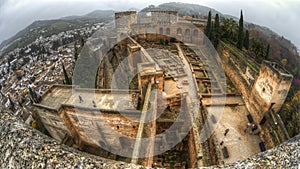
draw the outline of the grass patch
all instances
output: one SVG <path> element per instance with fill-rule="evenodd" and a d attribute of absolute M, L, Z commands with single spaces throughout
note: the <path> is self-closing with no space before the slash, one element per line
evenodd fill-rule
<path fill-rule="evenodd" d="M 247 66 L 253 71 L 257 73 L 259 72 L 259 69 L 250 62 L 249 61 L 248 59 L 243 56 L 240 52 L 235 49 L 229 44 L 225 43 L 226 42 L 221 41 L 222 45 L 223 45 L 228 49 L 229 49 L 231 53 L 232 53 L 245 63 L 246 63 Z"/>

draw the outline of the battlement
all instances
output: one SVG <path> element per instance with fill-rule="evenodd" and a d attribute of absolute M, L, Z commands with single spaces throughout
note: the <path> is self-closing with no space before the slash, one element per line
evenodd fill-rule
<path fill-rule="evenodd" d="M 288 80 L 289 79 L 293 79 L 293 75 L 290 73 L 283 67 L 279 64 L 278 63 L 265 60 L 264 60 L 261 66 L 262 68 L 261 70 L 265 71 L 264 67 L 268 67 L 273 73 L 277 74 L 277 76 Z"/>
<path fill-rule="evenodd" d="M 135 11 L 125 11 L 123 12 L 117 12 L 116 11 L 115 16 L 118 17 L 129 15 L 134 15 L 138 13 Z"/>

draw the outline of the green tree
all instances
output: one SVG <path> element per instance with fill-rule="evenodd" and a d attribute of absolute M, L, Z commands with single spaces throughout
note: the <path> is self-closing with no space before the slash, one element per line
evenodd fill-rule
<path fill-rule="evenodd" d="M 81 38 L 81 47 L 83 47 L 85 43 L 84 38 Z"/>
<path fill-rule="evenodd" d="M 214 23 L 212 22 L 210 35 L 208 36 L 211 38 L 209 38 L 212 44 L 213 43 L 214 45 L 215 37 L 215 30 Z"/>
<path fill-rule="evenodd" d="M 222 37 L 226 39 L 231 41 L 235 41 L 236 33 L 237 35 L 238 26 L 236 22 L 232 19 L 231 18 L 229 19 L 225 19 L 222 26 Z"/>
<path fill-rule="evenodd" d="M 265 56 L 266 61 L 269 57 L 270 45 L 271 44 L 268 44 Z"/>
<path fill-rule="evenodd" d="M 64 64 L 62 64 L 62 67 L 65 79 L 64 82 L 66 85 L 71 85 L 72 84 L 71 80 L 68 76 L 66 70 L 64 66 Z"/>
<path fill-rule="evenodd" d="M 209 11 L 207 23 L 205 30 L 205 34 L 210 40 L 211 38 L 211 32 L 212 26 L 211 15 L 211 11 Z"/>
<path fill-rule="evenodd" d="M 286 66 L 288 62 L 289 61 L 285 58 L 280 61 L 280 62 L 283 67 L 287 67 Z"/>
<path fill-rule="evenodd" d="M 246 30 L 244 42 L 244 46 L 248 51 L 249 47 L 249 32 L 250 31 Z"/>
<path fill-rule="evenodd" d="M 242 49 L 243 45 L 243 41 L 244 35 L 243 37 L 244 31 L 243 18 L 243 14 L 241 10 L 241 14 L 239 22 L 238 35 L 237 48 Z"/>
<path fill-rule="evenodd" d="M 75 41 L 74 48 L 74 57 L 75 61 L 77 61 L 79 53 L 78 55 L 77 41 L 76 43 Z"/>
<path fill-rule="evenodd" d="M 221 35 L 219 34 L 221 33 L 220 28 L 220 21 L 219 14 L 216 14 L 215 17 L 214 32 L 214 41 L 213 43 L 216 49 L 217 45 L 218 47 L 219 40 Z"/>
<path fill-rule="evenodd" d="M 264 44 L 260 41 L 255 39 L 252 39 L 251 42 L 251 46 L 250 50 L 256 58 L 256 59 L 261 60 L 263 60 L 265 56 L 265 48 Z"/>
<path fill-rule="evenodd" d="M 300 91 L 297 91 L 293 96 L 291 100 L 287 102 L 283 105 L 281 111 L 280 109 L 280 114 L 284 123 L 285 123 L 287 130 L 290 136 L 291 137 L 292 137 L 300 133 Z"/>

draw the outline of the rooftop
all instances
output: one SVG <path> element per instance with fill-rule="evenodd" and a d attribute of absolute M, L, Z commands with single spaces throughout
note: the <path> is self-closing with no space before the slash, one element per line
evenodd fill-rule
<path fill-rule="evenodd" d="M 294 76 L 283 67 L 279 64 L 278 63 L 264 60 L 263 63 L 264 64 L 268 66 L 270 68 L 278 73 L 282 76 L 294 78 L 292 77 Z"/>
<path fill-rule="evenodd" d="M 138 91 L 116 90 L 100 90 L 80 89 L 75 86 L 53 85 L 43 96 L 42 102 L 35 105 L 46 107 L 57 110 L 64 105 L 85 108 L 92 108 L 92 107 L 100 109 L 109 110 L 136 110 Z"/>

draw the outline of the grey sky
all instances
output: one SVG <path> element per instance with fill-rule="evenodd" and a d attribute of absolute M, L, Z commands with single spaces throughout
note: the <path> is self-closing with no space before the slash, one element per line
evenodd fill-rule
<path fill-rule="evenodd" d="M 141 0 L 67 0 L 0 0 L 0 42 L 10 37 L 36 20 L 51 19 L 59 18 L 65 16 L 85 14 L 97 9 L 103 9 L 126 10 L 130 8 L 142 8 L 152 4 L 157 5 L 166 2 L 172 2 L 172 0 L 149 0 L 145 1 Z M 300 37 L 298 33 L 298 30 L 300 26 L 300 0 L 239 0 L 203 0 L 199 1 L 191 0 L 178 0 L 187 3 L 194 3 L 207 6 L 215 9 L 224 14 L 228 14 L 239 17 L 241 8 L 244 13 L 244 17 L 246 21 L 255 23 L 263 26 L 267 26 L 280 35 L 282 35 L 293 42 L 300 49 Z"/>

